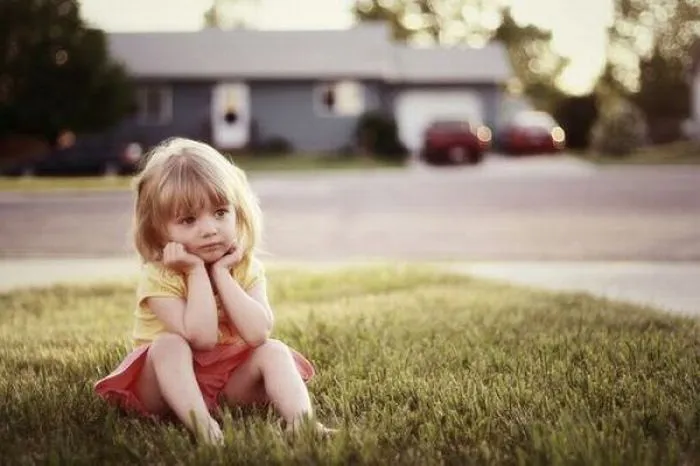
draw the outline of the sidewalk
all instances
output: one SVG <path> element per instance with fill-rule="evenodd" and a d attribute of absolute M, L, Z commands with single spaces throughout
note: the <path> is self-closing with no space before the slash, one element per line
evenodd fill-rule
<path fill-rule="evenodd" d="M 637 304 L 652 306 L 663 310 L 696 316 L 700 315 L 700 263 L 672 262 L 472 262 L 468 263 L 443 263 L 438 265 L 449 271 L 556 291 L 578 291 Z M 16 259 L 0 260 L 0 292 L 22 287 L 45 286 L 57 283 L 93 283 L 109 280 L 123 281 L 135 278 L 138 267 L 137 259 L 131 258 L 87 259 Z M 311 269 L 327 269 L 343 266 L 347 263 L 325 262 L 304 262 L 292 263 L 271 261 L 270 266 L 296 266 Z M 346 264 L 359 265 L 358 261 Z"/>
<path fill-rule="evenodd" d="M 490 263 L 486 262 L 457 264 L 448 268 L 454 271 L 492 279 L 504 280 L 515 284 L 540 288 L 555 291 L 577 291 L 617 300 L 654 307 L 662 310 L 696 316 L 700 316 L 700 263 L 696 262 L 517 262 Z"/>

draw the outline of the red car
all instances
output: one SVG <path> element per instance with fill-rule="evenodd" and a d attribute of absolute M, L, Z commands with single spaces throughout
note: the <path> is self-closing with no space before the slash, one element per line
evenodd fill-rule
<path fill-rule="evenodd" d="M 491 139 L 491 132 L 489 128 L 483 125 L 475 125 L 465 120 L 438 120 L 430 124 L 425 132 L 423 146 L 421 150 L 421 159 L 429 164 L 436 165 L 476 164 L 482 161 L 484 156 L 484 151 L 488 149 Z"/>
<path fill-rule="evenodd" d="M 500 137 L 500 147 L 505 153 L 512 154 L 558 153 L 565 148 L 565 132 L 548 113 L 531 111 L 518 113 L 505 127 Z"/>

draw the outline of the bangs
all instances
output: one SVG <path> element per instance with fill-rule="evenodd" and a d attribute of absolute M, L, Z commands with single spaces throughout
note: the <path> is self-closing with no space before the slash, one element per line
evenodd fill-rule
<path fill-rule="evenodd" d="M 233 194 L 223 179 L 215 176 L 216 172 L 200 165 L 183 163 L 175 163 L 163 178 L 156 194 L 155 204 L 158 208 L 157 216 L 164 221 L 179 217 L 192 214 L 208 207 L 229 205 L 233 203 Z"/>

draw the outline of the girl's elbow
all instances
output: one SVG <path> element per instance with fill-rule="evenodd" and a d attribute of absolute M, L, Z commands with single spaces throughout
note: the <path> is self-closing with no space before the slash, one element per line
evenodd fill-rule
<path fill-rule="evenodd" d="M 217 342 L 217 335 L 212 336 L 195 336 L 189 339 L 190 342 L 193 348 L 199 350 L 212 350 L 216 346 Z"/>
<path fill-rule="evenodd" d="M 268 340 L 271 334 L 271 329 L 266 329 L 263 331 L 248 335 L 247 338 L 244 338 L 248 345 L 254 348 L 260 346 Z"/>
<path fill-rule="evenodd" d="M 208 351 L 212 350 L 216 346 L 215 342 L 199 340 L 193 340 L 191 343 L 193 349 L 201 351 Z"/>

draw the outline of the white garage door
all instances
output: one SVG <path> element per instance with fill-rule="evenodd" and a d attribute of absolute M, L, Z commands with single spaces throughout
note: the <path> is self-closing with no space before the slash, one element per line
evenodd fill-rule
<path fill-rule="evenodd" d="M 410 90 L 401 92 L 396 99 L 394 108 L 400 139 L 409 150 L 414 151 L 421 146 L 425 129 L 430 122 L 437 119 L 465 118 L 476 124 L 483 123 L 483 105 L 478 93 L 473 91 L 449 90 Z"/>

